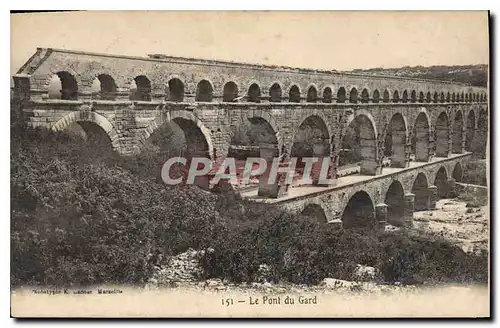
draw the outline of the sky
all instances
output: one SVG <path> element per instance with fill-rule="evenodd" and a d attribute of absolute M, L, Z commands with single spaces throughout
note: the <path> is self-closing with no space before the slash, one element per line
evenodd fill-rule
<path fill-rule="evenodd" d="M 177 56 L 309 68 L 345 70 L 380 67 L 389 68 L 408 66 L 487 64 L 489 55 L 488 40 L 488 13 L 484 11 L 385 12 L 351 11 L 285 11 L 263 12 L 193 11 L 189 12 L 175 11 L 94 11 L 86 12 L 11 14 L 11 75 L 15 73 L 39 47 L 48 47 L 123 55 L 144 56 L 155 53 Z"/>

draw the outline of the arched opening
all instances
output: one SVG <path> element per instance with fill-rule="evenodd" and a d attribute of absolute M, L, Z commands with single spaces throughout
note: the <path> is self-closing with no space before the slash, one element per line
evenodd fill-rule
<path fill-rule="evenodd" d="M 196 91 L 196 96 L 195 100 L 201 102 L 212 102 L 213 98 L 213 89 L 212 85 L 209 81 L 205 80 L 203 80 L 198 83 Z"/>
<path fill-rule="evenodd" d="M 438 92 L 435 92 L 433 98 L 434 103 L 438 103 L 439 101 L 439 96 Z"/>
<path fill-rule="evenodd" d="M 301 98 L 300 91 L 299 87 L 296 85 L 292 85 L 289 91 L 289 102 L 299 103 Z"/>
<path fill-rule="evenodd" d="M 407 103 L 408 101 L 408 94 L 407 90 L 404 90 L 403 93 L 402 97 L 402 101 L 403 103 Z"/>
<path fill-rule="evenodd" d="M 68 134 L 74 137 L 80 138 L 86 142 L 87 150 L 92 151 L 96 153 L 109 153 L 113 151 L 113 148 L 111 140 L 109 136 L 102 127 L 95 123 L 90 121 L 78 121 L 70 124 L 65 130 Z"/>
<path fill-rule="evenodd" d="M 357 103 L 358 101 L 358 93 L 357 89 L 353 87 L 350 92 L 350 96 L 349 101 L 351 103 Z"/>
<path fill-rule="evenodd" d="M 481 109 L 479 112 L 477 126 L 477 147 L 474 147 L 474 151 L 475 155 L 481 158 L 485 158 L 486 154 L 486 150 L 488 135 L 488 115 L 486 110 Z"/>
<path fill-rule="evenodd" d="M 427 115 L 422 111 L 417 117 L 414 126 L 414 133 L 412 143 L 412 152 L 415 156 L 415 161 L 420 162 L 426 162 L 429 160 L 430 132 L 430 126 L 429 121 Z"/>
<path fill-rule="evenodd" d="M 315 115 L 313 115 L 308 117 L 302 122 L 294 136 L 291 152 L 291 157 L 298 158 L 296 167 L 300 169 L 304 167 L 302 160 L 303 157 L 321 157 L 328 156 L 330 151 L 329 146 L 329 136 L 328 129 L 323 119 Z"/>
<path fill-rule="evenodd" d="M 362 103 L 368 103 L 369 101 L 369 93 L 367 89 L 363 89 L 362 91 L 361 100 Z"/>
<path fill-rule="evenodd" d="M 428 183 L 427 178 L 424 173 L 419 173 L 416 178 L 413 184 L 412 189 L 412 193 L 415 195 L 414 208 L 415 211 L 420 211 L 427 210 L 429 205 L 429 187 Z"/>
<path fill-rule="evenodd" d="M 184 85 L 181 80 L 177 79 L 178 78 L 174 78 L 170 80 L 169 80 L 168 84 L 169 94 L 168 100 L 171 101 L 182 102 L 184 97 Z"/>
<path fill-rule="evenodd" d="M 333 97 L 333 93 L 331 88 L 330 87 L 326 87 L 323 92 L 323 103 L 332 103 Z"/>
<path fill-rule="evenodd" d="M 238 97 L 238 87 L 235 82 L 230 81 L 225 84 L 223 90 L 223 102 L 235 102 Z"/>
<path fill-rule="evenodd" d="M 419 94 L 419 103 L 424 103 L 425 101 L 425 97 L 423 92 L 421 91 Z"/>
<path fill-rule="evenodd" d="M 307 93 L 307 97 L 306 101 L 312 103 L 318 102 L 317 101 L 317 99 L 318 97 L 316 88 L 314 86 L 310 86 Z"/>
<path fill-rule="evenodd" d="M 337 103 L 345 103 L 346 97 L 346 91 L 344 87 L 340 87 L 337 93 Z"/>
<path fill-rule="evenodd" d="M 390 98 L 389 91 L 386 89 L 384 92 L 383 97 L 383 101 L 384 103 L 388 103 L 390 102 Z"/>
<path fill-rule="evenodd" d="M 130 100 L 135 101 L 151 101 L 151 84 L 149 80 L 146 76 L 142 75 L 141 76 L 137 76 L 131 83 L 130 90 Z"/>
<path fill-rule="evenodd" d="M 308 204 L 301 213 L 300 215 L 301 217 L 305 217 L 313 219 L 322 224 L 324 224 L 328 223 L 328 221 L 325 213 L 323 209 L 320 205 L 314 204 Z"/>
<path fill-rule="evenodd" d="M 440 98 L 440 102 L 444 103 L 445 101 L 445 96 L 443 92 L 441 92 Z"/>
<path fill-rule="evenodd" d="M 460 102 L 464 102 L 465 100 L 465 95 L 463 91 L 460 95 Z"/>
<path fill-rule="evenodd" d="M 274 83 L 271 87 L 269 91 L 270 99 L 269 101 L 272 102 L 281 102 L 282 96 L 282 91 L 280 86 L 278 83 Z"/>
<path fill-rule="evenodd" d="M 467 94 L 465 94 L 465 102 L 469 102 L 469 95 Z"/>
<path fill-rule="evenodd" d="M 446 98 L 446 102 L 450 102 L 451 97 L 450 92 L 447 92 Z"/>
<path fill-rule="evenodd" d="M 430 92 L 427 92 L 426 101 L 429 103 L 433 102 L 432 101 L 432 97 Z"/>
<path fill-rule="evenodd" d="M 456 94 L 454 93 L 452 93 L 451 98 L 451 102 L 456 102 Z"/>
<path fill-rule="evenodd" d="M 411 95 L 411 102 L 414 103 L 415 103 L 417 99 L 417 95 L 415 90 L 412 90 Z"/>
<path fill-rule="evenodd" d="M 452 178 L 457 182 L 462 182 L 463 175 L 463 171 L 462 166 L 458 161 L 455 166 L 452 174 Z"/>
<path fill-rule="evenodd" d="M 339 162 L 341 166 L 354 165 L 360 165 L 360 174 L 373 175 L 377 174 L 377 142 L 375 136 L 375 126 L 368 116 L 362 114 L 355 117 L 350 123 L 342 140 L 342 148 L 339 154 Z"/>
<path fill-rule="evenodd" d="M 107 100 L 114 100 L 116 96 L 117 88 L 116 84 L 114 80 L 110 75 L 106 74 L 99 74 L 94 80 L 92 86 L 92 92 L 98 99 Z"/>
<path fill-rule="evenodd" d="M 78 88 L 76 80 L 70 73 L 65 71 L 62 71 L 55 74 L 51 79 L 49 83 L 48 91 L 49 99 L 75 100 L 78 98 Z"/>
<path fill-rule="evenodd" d="M 248 92 L 248 100 L 249 102 L 260 103 L 261 91 L 259 85 L 258 85 L 255 83 L 254 83 L 249 87 Z"/>
<path fill-rule="evenodd" d="M 198 156 L 203 157 L 210 158 L 209 148 L 206 136 L 205 136 L 200 128 L 196 123 L 191 120 L 183 118 L 178 117 L 171 120 L 178 125 L 183 131 L 186 143 L 186 151 L 187 155 L 192 156 Z"/>
<path fill-rule="evenodd" d="M 372 201 L 369 195 L 364 191 L 358 191 L 349 199 L 348 203 L 345 208 L 342 215 L 342 224 L 344 229 L 358 228 L 369 227 L 373 227 L 375 223 L 375 217 L 374 206 Z"/>
<path fill-rule="evenodd" d="M 378 90 L 375 90 L 373 93 L 373 103 L 379 103 L 380 99 L 380 94 Z"/>
<path fill-rule="evenodd" d="M 475 135 L 475 116 L 474 111 L 471 110 L 468 115 L 467 120 L 466 133 L 465 146 L 465 150 L 469 152 L 472 151 L 472 142 L 474 139 Z"/>
<path fill-rule="evenodd" d="M 449 191 L 448 184 L 448 179 L 447 175 L 446 170 L 443 166 L 438 171 L 435 178 L 434 184 L 437 188 L 437 193 L 438 199 L 440 199 L 445 198 Z"/>
<path fill-rule="evenodd" d="M 385 156 L 390 157 L 391 159 L 391 167 L 405 167 L 406 156 L 405 148 L 406 150 L 406 125 L 403 116 L 399 113 L 397 113 L 392 116 L 387 129 L 385 144 Z"/>
<path fill-rule="evenodd" d="M 399 181 L 395 180 L 391 184 L 386 194 L 384 203 L 387 204 L 387 220 L 389 224 L 397 226 L 402 225 L 404 220 L 404 191 L 402 186 Z"/>
<path fill-rule="evenodd" d="M 454 124 L 453 122 L 453 127 L 452 152 L 455 153 L 462 153 L 463 149 L 462 147 L 463 135 L 463 119 L 461 111 L 458 111 L 455 115 Z"/>
<path fill-rule="evenodd" d="M 449 122 L 447 114 L 443 111 L 438 117 L 435 130 L 436 132 L 436 157 L 448 157 L 449 151 Z"/>
<path fill-rule="evenodd" d="M 399 98 L 399 93 L 396 89 L 393 94 L 393 99 L 391 100 L 395 103 L 398 103 L 400 99 Z"/>
<path fill-rule="evenodd" d="M 261 117 L 250 117 L 239 124 L 232 127 L 233 131 L 229 150 L 228 157 L 234 157 L 237 161 L 237 167 L 243 167 L 245 162 L 239 162 L 245 160 L 249 157 L 260 157 L 260 146 L 263 145 L 270 146 L 278 149 L 278 145 L 277 132 L 268 121 Z"/>

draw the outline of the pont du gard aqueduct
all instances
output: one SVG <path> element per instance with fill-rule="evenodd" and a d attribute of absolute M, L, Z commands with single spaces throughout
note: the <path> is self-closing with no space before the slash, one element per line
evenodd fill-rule
<path fill-rule="evenodd" d="M 139 154 L 150 137 L 165 124 L 174 124 L 184 132 L 185 154 L 206 156 L 216 163 L 236 152 L 244 157 L 246 153 L 269 160 L 279 156 L 285 165 L 290 158 L 312 157 L 328 158 L 330 178 L 335 179 L 335 184 L 321 185 L 313 178 L 309 185 L 288 184 L 281 178 L 274 185 L 258 176 L 253 186 L 241 186 L 239 190 L 242 197 L 251 201 L 274 204 L 295 212 L 318 216 L 325 222 L 347 228 L 366 224 L 411 226 L 414 211 L 434 208 L 437 199 L 454 194 L 456 182 L 461 180 L 463 170 L 477 147 L 486 147 L 488 138 L 488 89 L 456 83 L 396 77 L 362 75 L 322 70 L 304 69 L 174 57 L 154 54 L 147 57 L 134 57 L 45 48 L 39 48 L 14 76 L 12 111 L 31 127 L 44 127 L 56 131 L 71 130 L 75 125 L 89 135 L 102 135 L 115 151 L 125 156 Z"/>

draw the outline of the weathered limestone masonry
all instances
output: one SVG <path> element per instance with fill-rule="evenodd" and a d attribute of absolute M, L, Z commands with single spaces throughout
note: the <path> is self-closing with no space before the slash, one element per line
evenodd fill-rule
<path fill-rule="evenodd" d="M 352 130 L 358 140 L 360 175 L 384 175 L 384 149 L 390 150 L 390 167 L 401 171 L 390 178 L 384 176 L 320 196 L 311 196 L 311 200 L 320 198 L 326 209 L 328 222 L 338 218 L 338 211 L 344 209 L 353 192 L 361 187 L 373 202 L 375 215 L 385 217 L 400 215 L 410 217 L 415 209 L 432 206 L 438 196 L 453 189 L 452 166 L 467 159 L 475 144 L 486 146 L 488 131 L 488 104 L 487 89 L 447 82 L 380 76 L 369 76 L 325 71 L 151 55 L 145 58 L 100 54 L 45 48 L 39 48 L 14 77 L 12 111 L 32 126 L 62 131 L 77 123 L 86 126 L 93 125 L 106 133 L 114 149 L 124 155 L 138 154 L 146 140 L 166 122 L 174 121 L 184 132 L 189 153 L 206 155 L 217 161 L 226 157 L 239 127 L 249 123 L 263 126 L 271 137 L 259 140 L 261 155 L 277 154 L 286 161 L 295 150 L 310 147 L 311 155 L 330 158 L 330 174 L 340 182 L 343 178 L 337 174 L 344 139 Z M 287 195 L 286 188 L 261 184 L 258 195 L 272 197 Z M 394 185 L 390 192 L 400 198 L 382 199 L 383 191 L 395 176 L 401 185 Z M 433 184 L 438 170 L 436 159 L 448 170 L 440 175 L 439 194 Z M 299 199 L 294 206 L 307 206 L 307 202 Z M 411 162 L 427 164 L 423 167 L 411 167 Z M 310 136 L 304 133 L 312 130 L 320 132 Z M 416 174 L 425 170 L 425 178 Z M 306 149 L 295 154 L 306 154 Z M 444 175 L 449 180 L 441 182 Z"/>

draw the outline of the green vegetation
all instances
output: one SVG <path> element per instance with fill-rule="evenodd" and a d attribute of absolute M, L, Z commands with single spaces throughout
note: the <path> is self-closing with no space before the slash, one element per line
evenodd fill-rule
<path fill-rule="evenodd" d="M 131 158 L 122 158 L 113 153 L 100 152 L 98 147 L 72 138 L 65 134 L 14 126 L 11 132 L 11 280 L 12 286 L 29 285 L 87 285 L 107 283 L 128 284 L 142 284 L 152 275 L 149 254 L 173 255 L 191 248 L 199 249 L 214 248 L 201 259 L 205 277 L 220 277 L 235 281 L 252 281 L 256 276 L 258 266 L 265 263 L 272 267 L 272 281 L 314 284 L 326 277 L 351 279 L 356 264 L 373 266 L 381 270 L 380 280 L 410 283 L 433 282 L 487 282 L 488 257 L 486 253 L 468 254 L 437 236 L 414 236 L 404 232 L 390 234 L 359 230 L 339 231 L 317 220 L 289 214 L 263 205 L 250 204 L 188 186 L 168 187 L 159 182 L 158 174 L 163 158 L 152 153 Z"/>

